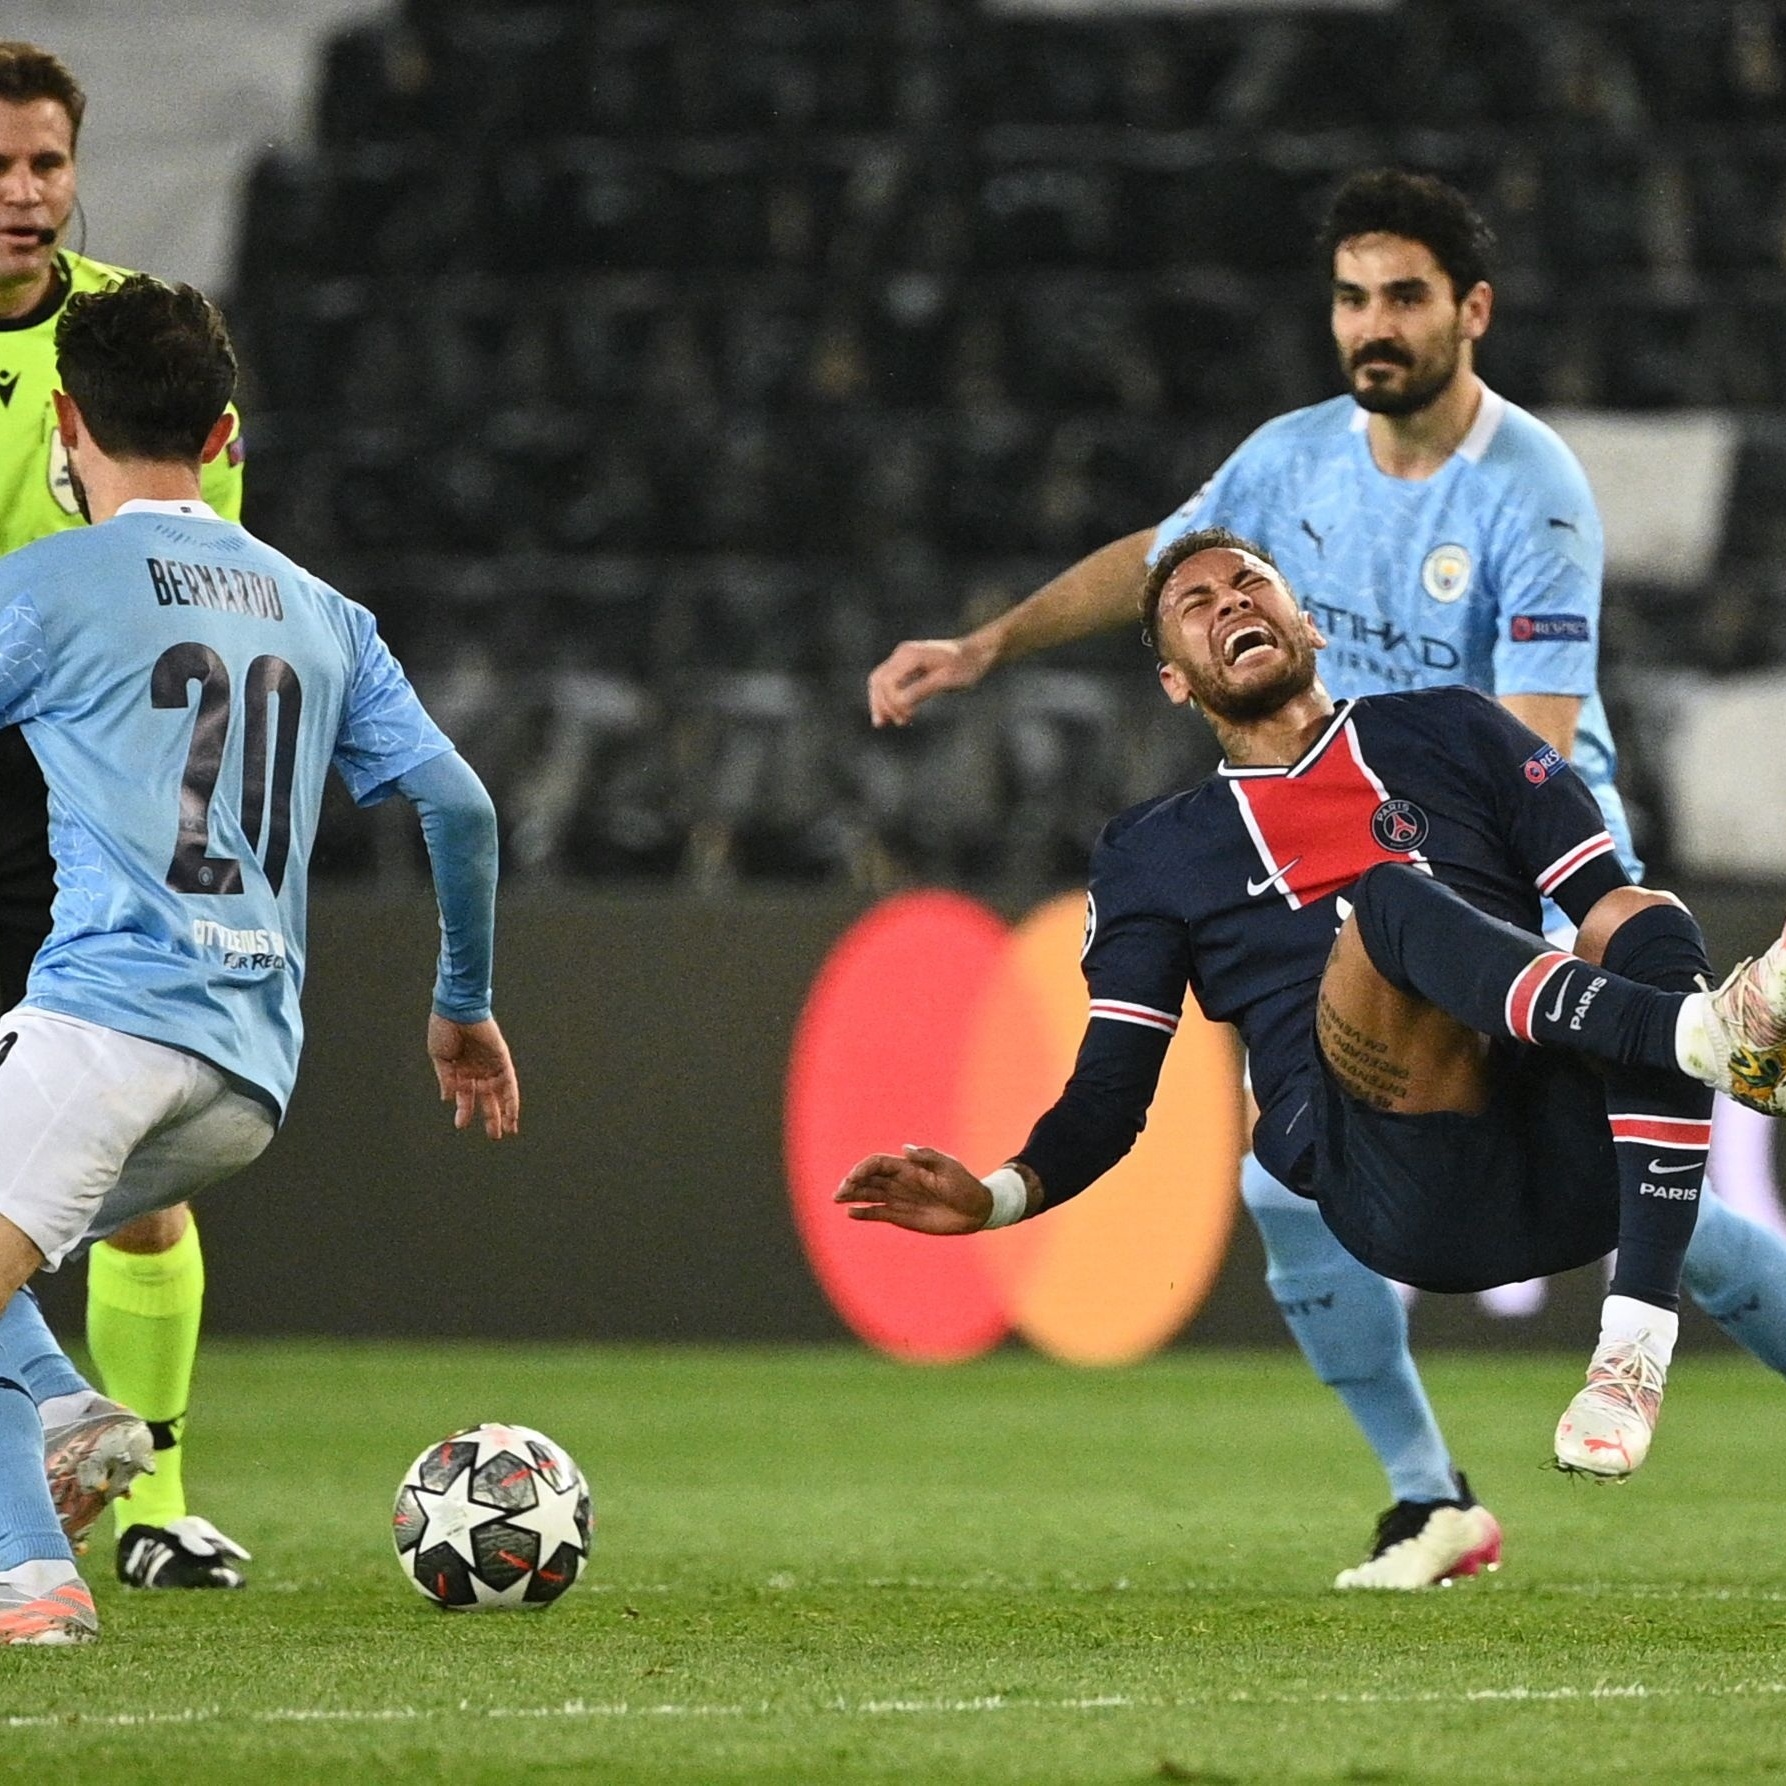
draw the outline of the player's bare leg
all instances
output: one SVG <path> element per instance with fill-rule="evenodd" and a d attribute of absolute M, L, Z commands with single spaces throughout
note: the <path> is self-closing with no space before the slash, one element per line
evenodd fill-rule
<path fill-rule="evenodd" d="M 1445 1111 L 1478 1115 L 1489 1100 L 1488 1038 L 1421 998 L 1390 983 L 1372 961 L 1352 917 L 1341 928 L 1322 980 L 1317 1011 L 1317 1040 L 1331 1073 L 1350 1095 L 1373 1108 L 1404 1114 L 1426 1114 Z"/>

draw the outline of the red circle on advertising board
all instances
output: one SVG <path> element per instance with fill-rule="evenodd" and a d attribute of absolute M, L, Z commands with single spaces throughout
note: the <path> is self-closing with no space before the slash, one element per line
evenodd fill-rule
<path fill-rule="evenodd" d="M 868 1342 L 903 1358 L 944 1361 L 973 1356 L 998 1343 L 1010 1327 L 1005 1301 L 976 1245 L 906 1233 L 887 1224 L 852 1221 L 832 1199 L 843 1174 L 864 1155 L 919 1141 L 952 1153 L 958 1149 L 960 1091 L 974 1014 L 1006 948 L 1008 929 L 992 911 L 958 894 L 929 891 L 900 895 L 883 903 L 853 927 L 827 961 L 806 1003 L 793 1040 L 783 1138 L 795 1219 L 820 1284 L 849 1327 Z"/>

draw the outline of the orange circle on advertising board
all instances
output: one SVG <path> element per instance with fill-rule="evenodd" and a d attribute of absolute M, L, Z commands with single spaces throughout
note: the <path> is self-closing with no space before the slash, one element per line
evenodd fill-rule
<path fill-rule="evenodd" d="M 1238 1057 L 1227 1032 L 1207 1023 L 1191 1003 L 1169 1051 L 1147 1126 L 1130 1155 L 1075 1200 L 1012 1229 L 949 1241 L 907 1234 L 882 1223 L 853 1223 L 830 1198 L 843 1174 L 860 1157 L 917 1140 L 955 1155 L 982 1174 L 1013 1154 L 1068 1080 L 1087 1018 L 1088 998 L 1078 967 L 1084 896 L 1052 899 L 1008 932 L 993 912 L 955 895 L 918 892 L 883 901 L 845 934 L 820 972 L 796 1033 L 786 1115 L 787 1156 L 797 1223 L 818 1277 L 841 1316 L 862 1339 L 901 1356 L 942 1360 L 974 1355 L 1014 1330 L 1054 1357 L 1091 1365 L 1139 1358 L 1169 1340 L 1200 1306 L 1221 1266 L 1235 1211 L 1242 1136 Z"/>

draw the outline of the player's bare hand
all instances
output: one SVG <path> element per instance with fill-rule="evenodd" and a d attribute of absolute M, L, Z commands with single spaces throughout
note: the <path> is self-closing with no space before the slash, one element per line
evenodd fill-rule
<path fill-rule="evenodd" d="M 990 653 L 970 637 L 948 640 L 903 641 L 868 677 L 868 695 L 872 722 L 876 727 L 907 725 L 918 707 L 937 694 L 974 687 L 991 667 Z"/>
<path fill-rule="evenodd" d="M 442 1101 L 454 1103 L 454 1129 L 464 1130 L 481 1116 L 486 1135 L 494 1141 L 518 1133 L 520 1108 L 518 1078 L 505 1040 L 494 1018 L 466 1025 L 431 1013 L 427 1036 L 428 1053 L 435 1069 Z"/>
<path fill-rule="evenodd" d="M 992 1211 L 992 1193 L 959 1160 L 930 1148 L 908 1144 L 900 1155 L 876 1154 L 861 1161 L 847 1174 L 833 1200 L 850 1206 L 848 1213 L 852 1220 L 886 1222 L 914 1232 L 935 1235 L 959 1235 L 979 1231 Z"/>

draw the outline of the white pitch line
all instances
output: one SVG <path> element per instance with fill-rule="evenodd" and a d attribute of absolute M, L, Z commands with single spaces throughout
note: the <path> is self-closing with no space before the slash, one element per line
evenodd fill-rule
<path fill-rule="evenodd" d="M 854 1577 L 821 1576 L 805 1577 L 779 1572 L 742 1585 L 762 1587 L 774 1592 L 866 1590 L 925 1593 L 985 1593 L 1104 1595 L 1131 1592 L 1158 1597 L 1244 1594 L 1264 1598 L 1332 1599 L 1327 1590 L 1306 1584 L 1274 1589 L 1239 1580 L 1184 1580 L 1139 1581 L 1126 1577 L 1106 1579 L 1019 1577 L 987 1573 L 958 1577 L 890 1576 Z M 1470 1583 L 1471 1590 L 1539 1599 L 1547 1595 L 1625 1595 L 1635 1598 L 1786 1603 L 1786 1590 L 1743 1585 L 1723 1586 L 1611 1581 L 1555 1582 L 1504 1573 Z M 585 1582 L 577 1592 L 624 1598 L 705 1593 L 707 1584 Z"/>
<path fill-rule="evenodd" d="M 1262 1692 L 1168 1696 L 1099 1695 L 1053 1699 L 996 1695 L 957 1699 L 836 1700 L 804 1705 L 767 1701 L 744 1703 L 646 1703 L 574 1700 L 534 1707 L 478 1706 L 463 1700 L 457 1706 L 360 1708 L 293 1707 L 231 1712 L 217 1706 L 168 1711 L 0 1716 L 0 1729 L 115 1729 L 176 1726 L 318 1724 L 354 1725 L 464 1721 L 785 1718 L 804 1715 L 825 1717 L 954 1716 L 982 1714 L 1187 1710 L 1219 1707 L 1380 1706 L 1570 1703 L 1640 1700 L 1774 1698 L 1786 1696 L 1786 1681 L 1749 1681 L 1699 1687 L 1648 1686 L 1642 1683 L 1442 1690 L 1286 1693 Z"/>

